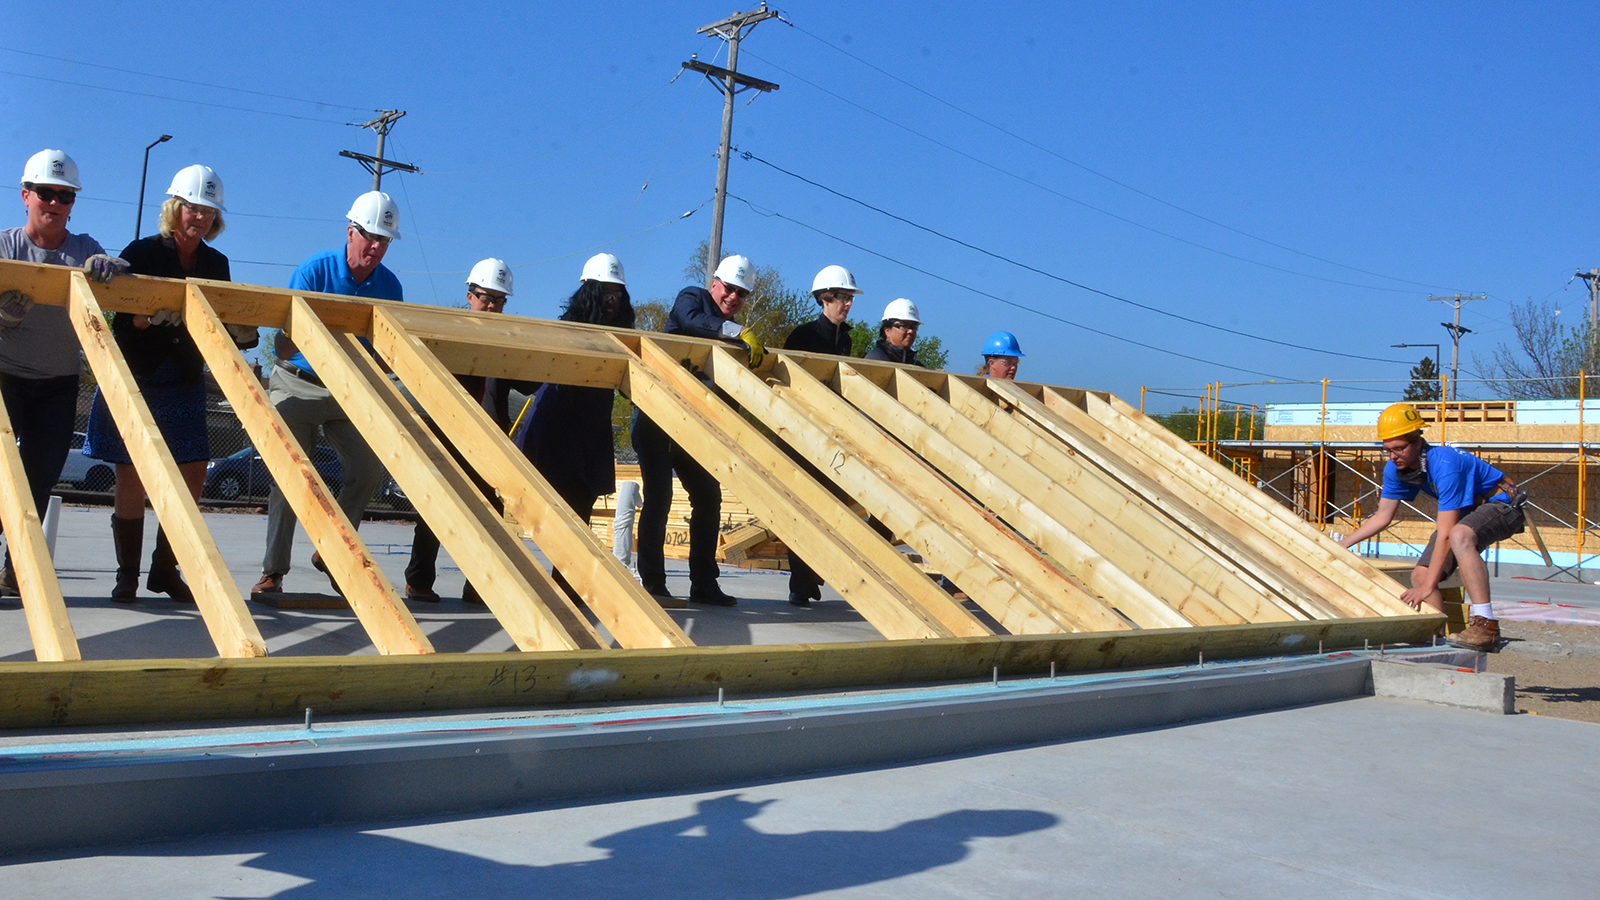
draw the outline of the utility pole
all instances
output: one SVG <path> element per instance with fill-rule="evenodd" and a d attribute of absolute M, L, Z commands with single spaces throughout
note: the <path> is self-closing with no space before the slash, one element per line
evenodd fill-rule
<path fill-rule="evenodd" d="M 1600 268 L 1592 268 L 1587 272 L 1577 271 L 1574 277 L 1583 279 L 1587 284 L 1590 294 L 1590 318 L 1591 340 L 1600 326 Z"/>
<path fill-rule="evenodd" d="M 372 190 L 376 191 L 381 190 L 381 179 L 385 170 L 394 170 L 416 174 L 422 174 L 421 170 L 415 166 L 385 159 L 383 155 L 387 135 L 394 125 L 407 112 L 396 110 L 384 110 L 376 118 L 364 123 L 347 123 L 355 126 L 372 130 L 377 133 L 376 155 L 372 156 L 352 151 L 340 151 L 340 156 L 357 160 L 374 176 Z"/>
<path fill-rule="evenodd" d="M 1452 334 L 1452 369 L 1449 389 L 1450 395 L 1449 400 L 1458 399 L 1459 378 L 1459 341 L 1462 334 L 1472 333 L 1472 329 L 1461 327 L 1460 322 L 1461 307 L 1464 303 L 1473 300 L 1487 299 L 1485 294 L 1471 295 L 1456 294 L 1452 296 L 1430 296 L 1428 300 L 1452 303 L 1454 308 L 1454 322 L 1440 323 Z"/>
<path fill-rule="evenodd" d="M 724 93 L 724 107 L 710 242 L 707 260 L 708 282 L 720 261 L 734 100 L 735 95 L 749 88 L 764 92 L 777 90 L 779 85 L 737 74 L 737 61 L 739 44 L 743 36 L 762 21 L 779 16 L 777 11 L 768 9 L 764 0 L 759 9 L 738 13 L 697 29 L 697 34 L 711 34 L 726 40 L 729 48 L 728 67 L 724 69 L 701 62 L 694 58 L 683 64 L 684 68 L 701 72 Z"/>

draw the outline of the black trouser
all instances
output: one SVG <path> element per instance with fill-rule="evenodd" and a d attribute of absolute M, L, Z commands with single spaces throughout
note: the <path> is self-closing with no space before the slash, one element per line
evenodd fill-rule
<path fill-rule="evenodd" d="M 721 491 L 718 481 L 645 415 L 636 412 L 632 426 L 632 442 L 640 464 L 643 495 L 638 527 L 637 564 L 641 581 L 648 591 L 665 592 L 664 544 L 672 499 L 672 478 L 675 471 L 691 501 L 689 564 L 692 594 L 709 592 L 716 589 L 719 570 L 715 556 L 719 531 Z"/>
<path fill-rule="evenodd" d="M 0 374 L 0 393 L 17 439 L 18 449 L 36 512 L 42 519 L 52 489 L 58 482 L 71 445 L 76 417 L 79 377 L 75 375 L 36 379 Z M 9 549 L 6 558 L 9 564 Z"/>
<path fill-rule="evenodd" d="M 411 556 L 405 571 L 405 576 L 408 587 L 431 589 L 436 579 L 436 566 L 440 542 L 420 513 L 414 532 Z M 426 421 L 447 449 L 483 495 L 490 501 L 497 513 L 503 512 L 503 504 L 497 493 L 478 474 L 430 419 Z"/>

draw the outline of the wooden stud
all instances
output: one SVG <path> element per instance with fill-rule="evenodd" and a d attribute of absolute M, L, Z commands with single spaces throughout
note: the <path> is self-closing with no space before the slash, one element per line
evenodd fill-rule
<path fill-rule="evenodd" d="M 81 272 L 72 273 L 69 315 L 104 399 L 182 569 L 219 655 L 230 658 L 266 656 L 265 644 L 201 516 L 200 511 L 134 381 L 86 276 Z"/>
<path fill-rule="evenodd" d="M 16 435 L 4 403 L 0 400 L 0 523 L 3 527 L 36 659 L 54 662 L 80 659 L 80 652 L 46 543 L 38 513 L 34 508 L 31 490 L 20 456 Z"/>
<path fill-rule="evenodd" d="M 1286 541 L 1305 560 L 1328 571 L 1329 577 L 1345 586 L 1371 608 L 1383 615 L 1408 615 L 1415 612 L 1398 599 L 1404 588 L 1399 588 L 1365 560 L 1338 545 L 1259 490 L 1245 484 L 1217 462 L 1191 452 L 1187 445 L 1167 430 L 1114 397 L 1086 396 L 1083 407 L 1089 415 L 1121 433 L 1138 436 L 1137 442 L 1168 467 L 1183 474 L 1220 503 L 1224 503 L 1244 519 L 1266 516 L 1278 521 L 1279 541 Z M 1050 409 L 1071 404 L 1064 394 L 1047 387 L 1043 399 Z"/>
<path fill-rule="evenodd" d="M 748 367 L 720 349 L 710 356 L 712 380 L 744 410 L 751 414 L 909 545 L 1013 634 L 1052 633 L 1074 630 L 1074 621 L 1058 619 L 1054 609 L 1037 603 L 1017 590 L 1007 577 L 945 526 L 938 517 L 907 495 L 896 479 L 868 465 L 863 449 L 844 437 L 823 431 L 813 417 L 774 392 Z"/>
<path fill-rule="evenodd" d="M 447 433 L 464 458 L 470 461 L 481 477 L 501 495 L 507 514 L 527 531 L 622 647 L 686 647 L 694 644 L 614 556 L 597 542 L 592 532 L 472 398 L 468 396 L 448 370 L 403 328 L 389 309 L 374 312 L 373 345 L 388 365 L 402 378 L 427 414 Z"/>
<path fill-rule="evenodd" d="M 1024 458 L 1061 490 L 1072 494 L 1231 609 L 1245 622 L 1278 621 L 1309 616 L 1240 570 L 1235 564 L 1159 509 L 1146 504 L 1138 493 L 1132 492 L 1081 458 L 1067 453 L 1057 440 L 1042 440 L 1024 424 L 1014 420 L 989 398 L 954 376 L 948 379 L 949 404 L 1000 443 Z"/>
<path fill-rule="evenodd" d="M 916 455 L 878 429 L 807 370 L 780 356 L 771 371 L 782 382 L 777 388 L 833 439 L 848 449 L 848 454 L 866 461 L 902 486 L 923 508 L 924 514 L 940 521 L 1019 586 L 1034 602 L 1042 604 L 1051 618 L 1070 631 L 1104 631 L 1128 629 L 1129 623 L 1054 565 L 1040 551 L 978 505 Z"/>
<path fill-rule="evenodd" d="M 296 440 L 233 343 L 199 285 L 190 284 L 184 322 L 223 393 L 275 480 L 375 647 L 382 654 L 433 653 L 432 646 L 381 570 L 321 477 Z"/>
<path fill-rule="evenodd" d="M 733 491 L 777 535 L 806 558 L 809 564 L 886 638 L 901 639 L 988 634 L 986 628 L 905 559 L 853 513 L 647 337 L 641 341 L 642 358 L 630 370 L 629 381 L 633 402 L 672 438 Z"/>
<path fill-rule="evenodd" d="M 106 661 L 56 664 L 0 663 L 0 728 L 51 728 L 216 719 L 300 720 L 305 706 L 314 705 L 320 717 L 407 712 L 434 713 L 467 709 L 649 701 L 675 697 L 700 697 L 721 686 L 734 695 L 830 690 L 897 684 L 987 680 L 995 667 L 1018 676 L 1045 676 L 1054 662 L 1060 674 L 1192 663 L 1202 651 L 1209 661 L 1314 653 L 1320 641 L 1326 651 L 1426 640 L 1444 621 L 1444 615 L 1414 615 L 1393 617 L 1307 621 L 1095 634 L 1009 636 L 919 641 L 712 647 L 678 650 L 553 651 L 535 656 L 513 653 L 464 653 L 406 657 L 352 656 L 210 661 L 194 660 Z"/>
<path fill-rule="evenodd" d="M 1052 409 L 1033 396 L 1002 383 L 986 385 L 1014 407 L 1034 427 L 1054 437 L 1184 523 L 1193 532 L 1225 547 L 1231 557 L 1252 567 L 1252 571 L 1265 580 L 1279 573 L 1297 587 L 1295 604 L 1316 618 L 1372 615 L 1374 611 L 1340 583 L 1330 579 L 1285 546 L 1277 535 L 1264 529 L 1260 517 L 1248 519 L 1238 516 L 1191 482 L 1185 480 L 1145 452 L 1144 445 L 1129 442 L 1069 402 Z"/>
<path fill-rule="evenodd" d="M 513 641 L 523 650 L 577 649 L 601 646 L 598 635 L 534 561 L 516 558 L 528 554 L 521 542 L 505 532 L 504 524 L 426 427 L 419 422 L 365 350 L 350 333 L 333 334 L 317 318 L 311 307 L 296 295 L 290 313 L 290 335 L 324 382 L 423 518 L 428 519 L 440 541 L 467 576 Z"/>
<path fill-rule="evenodd" d="M 1142 628 L 1181 627 L 1192 623 L 1134 578 L 1100 554 L 1078 534 L 1058 522 L 1030 498 L 1007 483 L 999 473 L 905 407 L 865 375 L 853 362 L 838 366 L 838 390 L 845 399 L 873 420 L 1053 557 L 1062 568 L 1100 597 L 1104 602 Z M 1018 459 L 1010 462 L 1014 466 L 1026 465 Z"/>

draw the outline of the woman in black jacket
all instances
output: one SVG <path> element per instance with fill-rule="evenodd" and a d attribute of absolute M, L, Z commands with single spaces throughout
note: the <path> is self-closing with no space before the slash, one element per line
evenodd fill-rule
<path fill-rule="evenodd" d="M 921 366 L 913 347 L 921 322 L 916 305 L 908 299 L 901 298 L 892 301 L 886 306 L 881 320 L 877 343 L 866 355 L 864 359 L 886 361 Z"/>
<path fill-rule="evenodd" d="M 210 458 L 205 412 L 204 361 L 177 311 L 161 310 L 150 316 L 119 313 L 111 328 L 146 403 L 192 494 L 198 498 Z M 161 210 L 159 234 L 133 241 L 121 252 L 134 274 L 162 277 L 231 280 L 228 258 L 207 244 L 223 231 L 223 187 L 211 168 L 194 164 L 176 174 Z M 84 454 L 115 464 L 116 480 L 111 524 L 118 566 L 112 600 L 130 602 L 137 598 L 146 493 L 102 394 L 97 390 L 92 403 Z M 193 602 L 192 592 L 183 580 L 164 530 L 158 531 L 146 588 L 183 602 Z M 254 347 L 258 340 L 255 327 L 228 326 L 240 348 Z"/>

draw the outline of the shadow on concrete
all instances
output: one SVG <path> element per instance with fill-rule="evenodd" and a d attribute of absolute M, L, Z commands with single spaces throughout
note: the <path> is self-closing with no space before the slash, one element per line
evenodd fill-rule
<path fill-rule="evenodd" d="M 1516 694 L 1538 697 L 1550 703 L 1573 702 L 1587 703 L 1600 701 L 1600 687 L 1575 687 L 1533 686 L 1516 688 Z"/>
<path fill-rule="evenodd" d="M 905 823 L 885 831 L 818 831 L 776 835 L 752 829 L 748 821 L 774 800 L 752 802 L 731 794 L 701 801 L 693 815 L 618 832 L 590 842 L 589 846 L 610 852 L 604 859 L 540 865 L 506 863 L 384 835 L 353 831 L 303 833 L 317 838 L 315 849 L 297 841 L 294 850 L 272 849 L 246 863 L 253 868 L 309 879 L 308 883 L 272 895 L 283 900 L 366 897 L 400 900 L 460 895 L 481 898 L 583 897 L 643 896 L 655 900 L 778 900 L 892 880 L 962 861 L 975 838 L 1014 836 L 1051 827 L 1059 821 L 1055 815 L 1031 810 L 959 810 Z M 247 837 L 239 842 L 241 851 L 250 845 Z"/>

